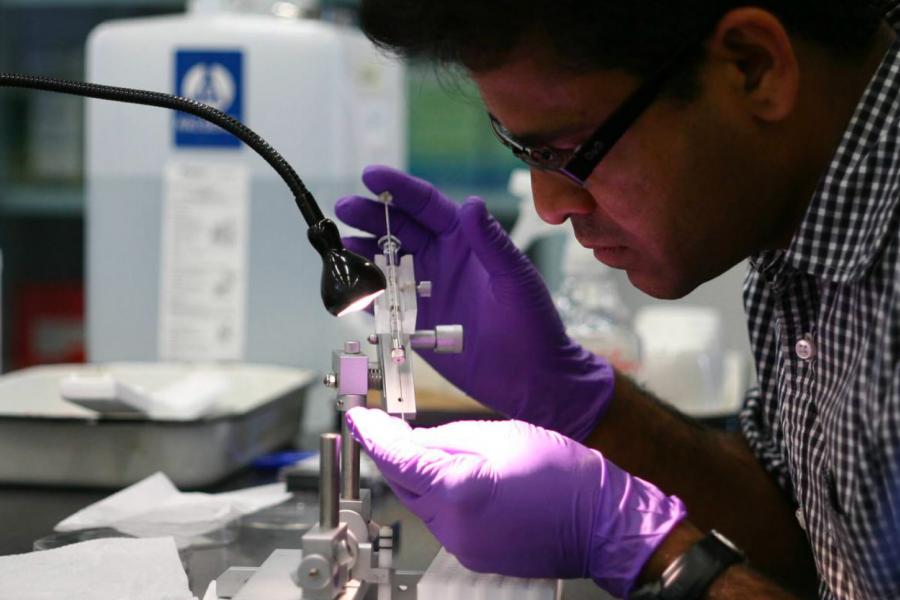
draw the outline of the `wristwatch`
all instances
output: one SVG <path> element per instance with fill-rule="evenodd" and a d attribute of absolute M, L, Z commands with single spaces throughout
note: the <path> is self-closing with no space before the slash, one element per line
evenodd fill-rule
<path fill-rule="evenodd" d="M 700 600 L 713 581 L 723 573 L 728 567 L 745 561 L 745 555 L 735 545 L 717 531 L 713 530 L 670 564 L 664 571 L 660 580 L 644 585 L 630 595 L 630 600 Z"/>

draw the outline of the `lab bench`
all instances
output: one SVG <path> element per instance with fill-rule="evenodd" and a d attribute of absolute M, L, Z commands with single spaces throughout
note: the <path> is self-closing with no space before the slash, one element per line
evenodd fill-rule
<path fill-rule="evenodd" d="M 0 521 L 5 525 L 0 541 L 0 555 L 31 552 L 34 541 L 50 534 L 55 524 L 76 511 L 109 495 L 109 490 L 39 488 L 0 486 Z M 192 592 L 201 599 L 210 582 L 232 566 L 258 567 L 276 549 L 301 549 L 302 528 L 280 527 L 253 523 L 252 515 L 244 518 L 236 529 L 236 538 L 230 544 L 194 549 L 186 555 L 186 567 Z M 399 524 L 399 546 L 395 548 L 395 564 L 403 571 L 425 571 L 439 549 L 439 544 L 420 520 L 411 514 L 388 490 L 375 496 L 373 504 L 374 520 L 384 524 Z M 245 470 L 208 491 L 218 492 L 271 483 L 274 477 L 250 470 Z M 588 581 L 572 581 L 565 584 L 563 600 L 602 600 L 610 598 Z M 317 506 L 316 491 L 298 492 L 292 501 Z"/>

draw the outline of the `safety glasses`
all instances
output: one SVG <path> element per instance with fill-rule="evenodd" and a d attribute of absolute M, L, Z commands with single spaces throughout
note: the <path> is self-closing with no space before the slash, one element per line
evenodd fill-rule
<path fill-rule="evenodd" d="M 597 166 L 624 134 L 657 98 L 661 91 L 680 65 L 690 49 L 695 48 L 694 44 L 688 44 L 683 47 L 642 85 L 636 90 L 601 124 L 587 140 L 574 149 L 564 150 L 545 145 L 529 146 L 518 141 L 493 115 L 489 114 L 492 130 L 499 140 L 512 151 L 515 156 L 530 166 L 541 170 L 558 172 L 582 186 Z"/>

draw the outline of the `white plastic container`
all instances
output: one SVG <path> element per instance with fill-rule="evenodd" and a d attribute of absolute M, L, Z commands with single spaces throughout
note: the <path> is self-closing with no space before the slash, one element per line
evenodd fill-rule
<path fill-rule="evenodd" d="M 207 487 L 248 465 L 258 456 L 282 448 L 296 436 L 304 396 L 318 380 L 309 371 L 264 365 L 225 365 L 213 368 L 225 382 L 214 411 L 201 418 L 187 420 L 124 415 L 105 417 L 84 407 L 65 401 L 60 394 L 60 381 L 71 375 L 106 375 L 153 395 L 197 372 L 193 365 L 152 362 L 148 363 L 112 363 L 100 365 L 54 365 L 34 367 L 0 376 L 0 451 L 6 459 L 0 463 L 0 484 L 121 488 L 163 470 L 177 486 L 191 488 Z"/>
<path fill-rule="evenodd" d="M 321 261 L 305 237 L 307 228 L 286 186 L 263 160 L 250 150 L 166 110 L 91 100 L 87 106 L 86 164 L 88 236 L 87 262 L 88 282 L 87 305 L 88 353 L 90 360 L 236 360 L 293 365 L 323 371 L 330 363 L 331 350 L 360 331 L 339 323 L 324 310 L 319 293 Z M 404 168 L 406 152 L 406 109 L 403 67 L 380 53 L 359 31 L 321 21 L 227 12 L 218 0 L 195 2 L 188 14 L 107 22 L 92 32 L 87 45 L 87 80 L 95 82 L 191 95 L 236 115 L 282 153 L 310 188 L 328 217 L 338 197 L 363 190 L 359 178 L 363 165 L 376 162 Z M 228 252 L 220 252 L 200 234 L 204 227 L 233 244 Z M 216 218 L 231 220 L 223 226 L 214 227 Z"/>
<path fill-rule="evenodd" d="M 683 412 L 696 417 L 726 417 L 735 414 L 740 408 L 747 385 L 746 363 L 739 352 L 726 350 L 724 339 L 724 323 L 720 312 L 712 307 L 677 305 L 669 306 L 659 305 L 642 308 L 636 315 L 635 327 L 643 343 L 643 359 L 640 372 L 636 374 L 637 379 L 651 391 Z"/>

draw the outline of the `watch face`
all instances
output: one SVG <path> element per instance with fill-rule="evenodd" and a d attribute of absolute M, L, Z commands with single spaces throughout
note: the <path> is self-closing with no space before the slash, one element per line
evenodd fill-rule
<path fill-rule="evenodd" d="M 712 531 L 666 567 L 659 581 L 644 586 L 634 592 L 630 597 L 634 600 L 682 600 L 686 598 L 700 598 L 713 581 L 730 566 L 744 561 L 744 555 L 732 542 L 716 531 Z"/>
<path fill-rule="evenodd" d="M 717 540 L 721 542 L 737 554 L 743 557 L 743 552 L 733 543 L 727 538 L 723 535 L 715 530 L 711 530 L 711 534 L 715 536 Z"/>

